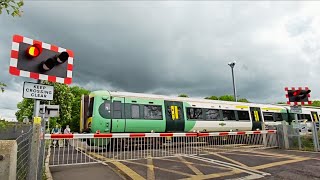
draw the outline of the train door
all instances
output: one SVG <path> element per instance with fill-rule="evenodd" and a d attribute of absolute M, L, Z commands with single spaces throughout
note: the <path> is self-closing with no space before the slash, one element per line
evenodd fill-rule
<path fill-rule="evenodd" d="M 88 116 L 89 100 L 89 95 L 82 95 L 81 99 L 80 116 L 80 132 L 88 131 Z"/>
<path fill-rule="evenodd" d="M 111 125 L 112 127 L 111 132 L 124 132 L 125 130 L 126 120 L 124 114 L 124 112 L 125 98 L 119 97 L 113 97 L 112 100 L 112 108 L 111 106 L 112 113 L 111 118 L 112 120 Z"/>
<path fill-rule="evenodd" d="M 258 107 L 250 107 L 250 111 L 252 122 L 252 130 L 257 130 L 257 129 L 261 130 L 262 128 L 262 122 L 261 109 Z"/>
<path fill-rule="evenodd" d="M 168 101 L 164 101 L 165 110 L 166 122 L 166 132 L 183 132 L 184 130 L 185 123 L 184 121 L 183 104 L 182 102 Z"/>

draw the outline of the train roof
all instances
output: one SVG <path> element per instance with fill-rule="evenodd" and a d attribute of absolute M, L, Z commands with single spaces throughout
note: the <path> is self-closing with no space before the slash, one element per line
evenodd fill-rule
<path fill-rule="evenodd" d="M 287 108 L 282 106 L 271 104 L 262 104 L 254 103 L 236 102 L 228 101 L 212 100 L 196 98 L 177 97 L 171 96 L 160 95 L 143 93 L 124 92 L 114 91 L 95 91 L 91 93 L 94 96 L 98 95 L 102 96 L 106 95 L 120 97 L 129 97 L 144 98 L 157 99 L 161 99 L 173 101 L 185 101 L 189 102 L 208 103 L 222 104 L 229 105 L 243 105 L 255 107 L 257 106 L 262 107 L 270 107 Z"/>

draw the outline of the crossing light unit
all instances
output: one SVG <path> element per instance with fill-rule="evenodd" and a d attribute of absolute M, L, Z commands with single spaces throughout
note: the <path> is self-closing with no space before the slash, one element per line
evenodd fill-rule
<path fill-rule="evenodd" d="M 292 87 L 290 90 L 287 86 L 285 89 L 286 92 L 287 90 L 286 98 L 288 98 L 287 104 L 292 105 L 299 105 L 312 104 L 312 102 L 308 99 L 310 98 L 310 94 L 311 90 L 310 91 L 308 87 L 302 88 L 303 87 L 296 88 Z"/>
<path fill-rule="evenodd" d="M 74 58 L 73 51 L 64 48 L 49 44 L 36 40 L 31 39 L 20 35 L 14 35 L 13 37 L 12 44 L 10 64 L 9 70 L 10 74 L 17 76 L 29 77 L 34 79 L 45 80 L 53 82 L 57 82 L 67 84 L 71 84 L 72 82 L 73 58 Z"/>

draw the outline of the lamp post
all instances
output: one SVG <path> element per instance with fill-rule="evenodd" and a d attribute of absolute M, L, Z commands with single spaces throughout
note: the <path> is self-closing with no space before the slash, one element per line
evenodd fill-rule
<path fill-rule="evenodd" d="M 236 90 L 234 77 L 234 73 L 233 69 L 236 63 L 236 61 L 233 62 L 231 62 L 227 64 L 231 67 L 232 75 L 233 86 L 234 98 L 237 103 L 237 101 Z"/>

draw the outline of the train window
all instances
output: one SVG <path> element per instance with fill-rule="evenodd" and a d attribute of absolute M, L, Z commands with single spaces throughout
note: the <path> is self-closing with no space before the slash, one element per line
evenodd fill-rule
<path fill-rule="evenodd" d="M 149 105 L 145 105 L 144 108 L 144 119 L 156 119 L 160 120 L 163 119 L 162 116 L 162 108 L 161 106 Z"/>
<path fill-rule="evenodd" d="M 283 121 L 282 113 L 274 113 L 275 122 L 276 121 Z"/>
<path fill-rule="evenodd" d="M 110 102 L 111 101 L 105 101 L 104 103 L 99 106 L 99 113 L 101 116 L 102 117 L 107 119 L 111 118 L 111 112 L 110 105 L 111 107 Z"/>
<path fill-rule="evenodd" d="M 121 101 L 114 101 L 113 104 L 113 118 L 117 119 L 121 119 L 122 117 L 122 113 L 121 113 L 122 111 L 122 107 L 121 109 L 122 104 Z"/>
<path fill-rule="evenodd" d="M 238 119 L 243 121 L 244 120 L 248 120 L 249 121 L 250 120 L 249 116 L 249 112 L 247 111 L 237 111 L 238 115 Z"/>
<path fill-rule="evenodd" d="M 274 113 L 272 112 L 263 112 L 264 120 L 265 121 L 274 121 L 274 116 L 273 118 Z"/>
<path fill-rule="evenodd" d="M 139 119 L 140 117 L 140 109 L 139 105 L 131 105 L 131 118 L 135 119 Z"/>
<path fill-rule="evenodd" d="M 188 119 L 203 119 L 202 114 L 202 109 L 200 108 L 187 108 L 187 115 Z"/>
<path fill-rule="evenodd" d="M 233 110 L 222 110 L 223 116 L 223 120 L 236 120 L 235 113 L 235 111 Z"/>
<path fill-rule="evenodd" d="M 306 119 L 308 119 L 306 120 L 311 122 L 312 121 L 311 118 L 310 114 L 298 114 L 298 120 Z"/>
<path fill-rule="evenodd" d="M 219 111 L 218 109 L 206 109 L 205 111 L 205 115 L 207 120 L 215 120 L 219 121 L 220 120 L 220 116 Z"/>
<path fill-rule="evenodd" d="M 94 98 L 92 98 L 94 97 L 90 98 L 89 106 L 88 117 L 92 117 L 93 113 L 94 102 Z"/>

